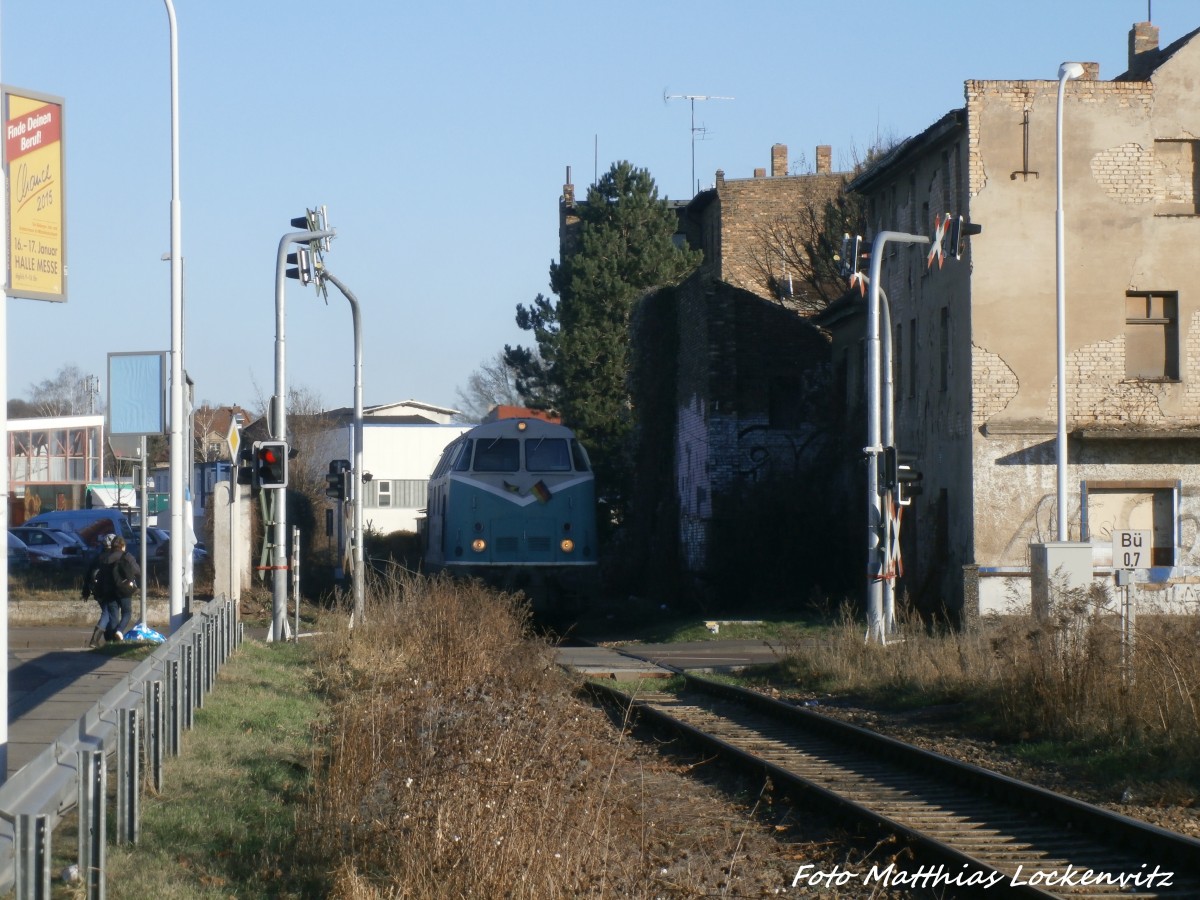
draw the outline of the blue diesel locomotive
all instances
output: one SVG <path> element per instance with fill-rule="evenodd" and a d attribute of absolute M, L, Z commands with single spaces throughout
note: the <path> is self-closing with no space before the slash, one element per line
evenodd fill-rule
<path fill-rule="evenodd" d="M 536 418 L 513 418 L 494 421 L 471 429 L 446 447 L 431 477 L 425 518 L 420 523 L 424 541 L 426 569 L 482 578 L 485 582 L 509 591 L 524 590 L 536 611 L 563 611 L 590 592 L 598 557 L 594 478 L 586 452 L 568 428 Z"/>

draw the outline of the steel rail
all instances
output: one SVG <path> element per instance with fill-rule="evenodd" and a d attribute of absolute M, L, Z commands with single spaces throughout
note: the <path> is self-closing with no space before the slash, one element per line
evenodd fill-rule
<path fill-rule="evenodd" d="M 632 707 L 636 713 L 718 753 L 736 765 L 764 775 L 794 796 L 805 796 L 845 817 L 903 837 L 921 858 L 944 864 L 953 872 L 977 872 L 1007 887 L 1006 895 L 1042 897 L 1200 897 L 1200 841 L 897 740 L 751 691 L 687 675 L 683 694 L 640 693 L 632 697 L 606 685 L 588 684 L 594 695 Z M 1060 892 L 1031 880 L 1029 873 L 1089 871 L 1128 876 L 1126 886 L 1097 884 Z M 1129 886 L 1141 886 L 1156 867 L 1173 873 L 1170 885 L 1151 879 L 1151 887 L 1131 894 Z"/>

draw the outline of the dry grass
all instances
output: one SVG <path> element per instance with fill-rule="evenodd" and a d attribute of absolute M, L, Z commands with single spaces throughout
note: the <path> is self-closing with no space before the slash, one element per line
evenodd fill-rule
<path fill-rule="evenodd" d="M 553 664 L 553 648 L 531 636 L 524 603 L 470 584 L 414 578 L 383 597 L 374 592 L 367 627 L 334 630 L 322 652 L 321 678 L 333 701 L 334 718 L 315 743 L 327 750 L 309 806 L 300 817 L 305 852 L 323 859 L 334 874 L 331 896 L 342 898 L 489 897 L 533 898 L 698 895 L 728 879 L 747 822 L 718 815 L 702 827 L 695 810 L 662 806 L 666 764 L 650 772 L 615 735 L 605 715 L 575 698 L 576 681 Z"/>
<path fill-rule="evenodd" d="M 826 641 L 795 643 L 788 648 L 790 677 L 812 689 L 838 694 L 855 694 L 890 703 L 917 705 L 963 701 L 974 717 L 1000 738 L 1092 746 L 1116 754 L 1132 748 L 1157 756 L 1164 767 L 1198 772 L 1192 763 L 1200 754 L 1200 617 L 1169 615 L 1144 608 L 1138 615 L 1133 645 L 1122 646 L 1121 623 L 1113 601 L 1102 592 L 1059 591 L 1046 618 L 1017 615 L 991 617 L 967 633 L 930 635 L 916 622 L 905 624 L 896 640 L 885 647 L 865 642 L 862 624 L 848 623 Z"/>

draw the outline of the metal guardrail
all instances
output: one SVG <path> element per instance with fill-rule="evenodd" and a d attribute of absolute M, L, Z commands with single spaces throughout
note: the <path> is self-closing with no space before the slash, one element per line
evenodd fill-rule
<path fill-rule="evenodd" d="M 161 790 L 164 754 L 179 755 L 183 730 L 192 728 L 194 710 L 203 706 L 205 696 L 212 690 L 217 671 L 241 643 L 243 634 L 234 614 L 233 602 L 220 596 L 196 609 L 191 618 L 42 752 L 0 786 L 0 892 L 14 890 L 17 899 L 51 897 L 51 836 L 68 812 L 78 810 L 78 868 L 87 898 L 104 898 L 108 757 L 115 758 L 117 843 L 137 844 L 140 831 L 140 796 L 144 777 Z"/>

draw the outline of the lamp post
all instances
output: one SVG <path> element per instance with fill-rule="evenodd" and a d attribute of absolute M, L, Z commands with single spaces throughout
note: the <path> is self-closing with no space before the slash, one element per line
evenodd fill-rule
<path fill-rule="evenodd" d="M 1080 77 L 1084 72 L 1083 65 L 1075 62 L 1065 62 L 1059 66 L 1058 79 L 1056 123 L 1056 310 L 1057 326 L 1057 424 L 1056 443 L 1057 537 L 1060 542 L 1068 541 L 1068 513 L 1066 488 L 1067 454 L 1066 426 L 1065 313 L 1064 223 L 1062 157 L 1063 103 L 1066 82 Z"/>
<path fill-rule="evenodd" d="M 170 520 L 175 540 L 170 543 L 170 622 L 172 632 L 183 624 L 185 611 L 183 602 L 184 574 L 184 497 L 185 485 L 183 336 L 181 217 L 179 174 L 178 44 L 175 11 L 172 0 L 164 0 L 168 17 L 170 49 L 171 136 L 170 268 L 171 332 L 170 425 Z"/>

